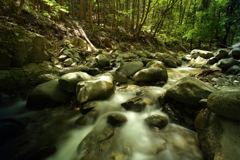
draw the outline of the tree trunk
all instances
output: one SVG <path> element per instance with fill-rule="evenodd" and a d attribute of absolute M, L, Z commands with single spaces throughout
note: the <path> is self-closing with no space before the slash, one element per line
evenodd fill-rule
<path fill-rule="evenodd" d="M 91 0 L 89 0 L 89 22 L 91 26 L 93 25 L 92 18 L 92 11 L 93 1 Z"/>
<path fill-rule="evenodd" d="M 20 3 L 20 5 L 18 9 L 17 14 L 18 16 L 20 14 L 23 8 L 24 4 L 24 0 L 21 0 Z"/>

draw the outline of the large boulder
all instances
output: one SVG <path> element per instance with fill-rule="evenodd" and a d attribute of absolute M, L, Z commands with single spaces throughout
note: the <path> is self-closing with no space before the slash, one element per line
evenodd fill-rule
<path fill-rule="evenodd" d="M 213 93 L 209 95 L 207 102 L 208 108 L 211 111 L 217 114 L 217 115 L 224 116 L 224 117 L 240 121 L 240 99 L 240 87 L 236 87 L 238 88 L 226 88 L 219 91 Z"/>
<path fill-rule="evenodd" d="M 143 69 L 134 74 L 133 79 L 133 80 L 138 81 L 164 81 L 166 82 L 168 78 L 167 70 L 163 63 L 159 61 L 151 61 L 153 62 L 149 62 L 146 66 L 149 68 Z"/>
<path fill-rule="evenodd" d="M 228 70 L 228 69 L 234 65 L 236 65 L 240 64 L 240 62 L 238 60 L 230 58 L 225 58 L 227 59 L 221 59 L 217 64 L 217 66 L 223 70 L 224 71 Z"/>
<path fill-rule="evenodd" d="M 89 80 L 93 77 L 88 74 L 84 72 L 72 72 L 74 73 L 69 73 L 64 75 L 60 77 L 59 81 L 59 85 L 60 89 L 69 93 L 75 93 L 76 91 L 76 87 L 77 83 L 81 81 Z"/>
<path fill-rule="evenodd" d="M 200 68 L 207 64 L 208 60 L 203 58 L 199 56 L 195 59 L 193 59 L 189 62 L 189 66 L 196 68 Z"/>
<path fill-rule="evenodd" d="M 225 49 L 221 49 L 217 50 L 215 53 L 214 51 L 214 56 L 217 61 L 222 60 L 220 59 L 228 58 L 228 51 Z"/>
<path fill-rule="evenodd" d="M 147 69 L 143 69 L 134 74 L 133 79 L 135 81 L 164 81 L 166 82 L 168 77 L 167 74 L 166 70 L 159 68 L 145 68 Z"/>
<path fill-rule="evenodd" d="M 72 95 L 68 93 L 63 91 L 60 89 L 58 79 L 55 79 L 50 81 L 39 85 L 34 88 L 30 94 L 27 100 L 26 107 L 32 109 L 41 109 L 45 108 L 56 107 L 64 103 L 66 100 L 68 98 Z"/>
<path fill-rule="evenodd" d="M 179 58 L 173 55 L 156 52 L 154 58 L 155 58 L 163 62 L 164 62 L 164 63 L 167 67 L 174 68 L 175 68 L 182 65 L 182 60 Z"/>
<path fill-rule="evenodd" d="M 108 98 L 113 94 L 115 85 L 114 85 L 113 81 L 113 77 L 109 74 L 102 75 L 97 77 L 97 78 L 90 80 L 82 81 L 78 83 L 77 84 L 76 92 L 77 94 L 77 99 L 80 104 L 86 103 L 86 102 L 94 100 L 103 100 Z"/>
<path fill-rule="evenodd" d="M 99 65 L 99 66 L 104 67 L 109 66 L 110 65 L 110 61 L 107 56 L 103 54 L 98 54 L 100 55 L 96 56 L 96 60 Z"/>
<path fill-rule="evenodd" d="M 117 71 L 119 71 L 126 75 L 128 77 L 132 76 L 133 75 L 138 71 L 141 70 L 144 65 L 141 61 L 134 61 L 132 62 L 127 62 L 123 63 Z"/>
<path fill-rule="evenodd" d="M 192 58 L 197 58 L 199 56 L 206 59 L 213 57 L 214 57 L 214 54 L 210 51 L 201 50 L 197 49 L 195 49 L 190 52 L 192 53 L 190 53 Z"/>
<path fill-rule="evenodd" d="M 189 76 L 181 79 L 171 86 L 166 92 L 166 97 L 172 99 L 176 101 L 181 102 L 190 106 L 195 107 L 201 107 L 201 105 L 199 102 L 201 99 L 206 98 L 212 93 L 216 91 L 214 88 L 207 84 L 195 78 Z"/>
<path fill-rule="evenodd" d="M 239 61 L 240 57 L 240 48 L 235 48 L 229 53 L 231 57 L 232 56 L 234 59 L 238 59 Z"/>
<path fill-rule="evenodd" d="M 227 72 L 229 74 L 236 74 L 240 73 L 240 66 L 238 65 L 234 65 L 228 69 Z"/>
<path fill-rule="evenodd" d="M 239 159 L 240 155 L 240 151 L 239 153 L 240 148 L 239 143 L 240 143 L 239 130 L 239 123 L 238 121 L 234 121 L 230 119 L 218 116 L 212 112 L 211 112 L 207 109 L 203 109 L 205 110 L 201 110 L 195 120 L 195 127 L 198 133 L 198 138 L 202 149 L 205 156 L 208 160 L 234 160 Z"/>

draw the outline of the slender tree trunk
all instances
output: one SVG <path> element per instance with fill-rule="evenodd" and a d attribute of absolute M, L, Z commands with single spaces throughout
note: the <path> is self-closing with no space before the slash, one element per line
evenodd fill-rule
<path fill-rule="evenodd" d="M 99 0 L 96 0 L 97 6 L 97 19 L 98 17 L 97 21 L 99 27 L 100 25 L 100 5 Z"/>
<path fill-rule="evenodd" d="M 146 21 L 148 15 L 150 11 L 150 8 L 152 0 L 149 0 L 148 3 L 148 4 L 145 16 L 144 16 L 140 25 L 139 26 L 138 31 L 136 37 L 137 38 L 138 38 L 142 29 L 142 28 Z"/>
<path fill-rule="evenodd" d="M 93 1 L 91 0 L 89 0 L 89 22 L 91 26 L 93 25 L 92 18 L 92 11 Z"/>
<path fill-rule="evenodd" d="M 24 2 L 26 1 L 22 0 L 20 1 L 20 5 L 18 9 L 17 14 L 18 16 L 20 14 L 23 8 L 24 4 Z"/>

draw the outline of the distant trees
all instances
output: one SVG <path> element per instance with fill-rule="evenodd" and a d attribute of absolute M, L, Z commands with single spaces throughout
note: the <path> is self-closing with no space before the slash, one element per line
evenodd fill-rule
<path fill-rule="evenodd" d="M 193 47 L 210 46 L 220 44 L 218 45 L 225 46 L 230 45 L 240 40 L 240 0 L 8 0 L 9 9 L 13 12 L 20 14 L 24 6 L 43 13 L 53 13 L 57 14 L 61 20 L 65 20 L 65 16 L 92 24 L 90 26 L 98 25 L 104 27 L 111 26 L 113 33 L 115 29 L 124 29 L 129 34 L 134 35 L 137 40 L 143 31 L 146 31 L 149 36 L 156 37 L 165 41 L 177 41 L 188 44 Z"/>

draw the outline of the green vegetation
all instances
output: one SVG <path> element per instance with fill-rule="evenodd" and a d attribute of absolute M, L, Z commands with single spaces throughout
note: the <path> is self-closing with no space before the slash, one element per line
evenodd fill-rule
<path fill-rule="evenodd" d="M 240 41 L 240 0 L 8 0 L 7 2 L 3 1 L 8 7 L 9 13 L 21 16 L 22 9 L 34 13 L 38 12 L 45 16 L 61 20 L 72 19 L 89 23 L 93 28 L 97 25 L 105 28 L 109 28 L 112 36 L 116 30 L 124 30 L 125 34 L 132 36 L 137 42 L 142 36 L 152 37 L 165 42 L 169 42 L 180 43 L 191 48 L 211 48 L 212 46 L 225 47 L 230 46 L 235 43 Z"/>

